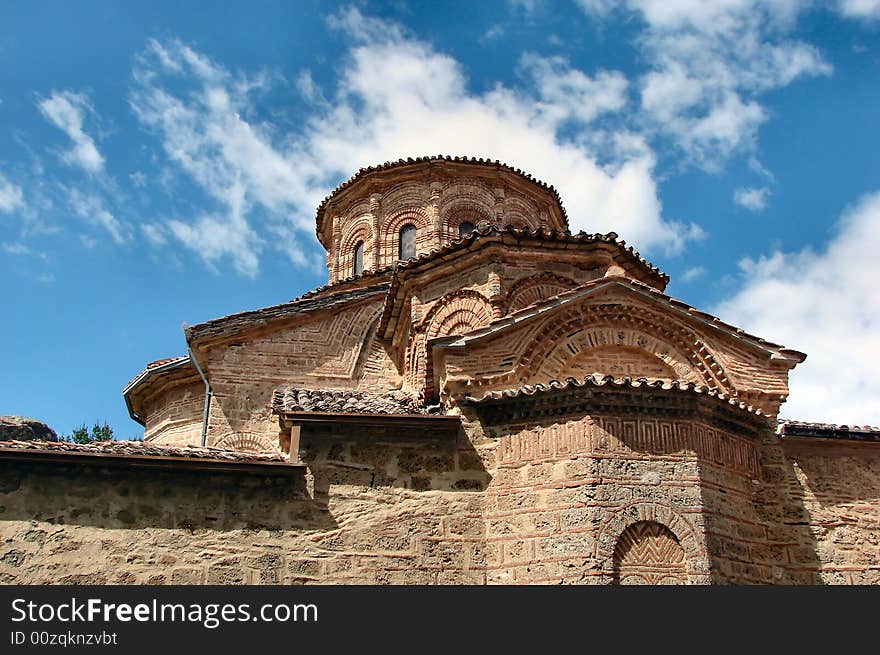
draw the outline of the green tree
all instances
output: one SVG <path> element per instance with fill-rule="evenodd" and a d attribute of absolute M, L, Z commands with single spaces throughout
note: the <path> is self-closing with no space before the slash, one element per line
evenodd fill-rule
<path fill-rule="evenodd" d="M 105 422 L 100 424 L 96 421 L 90 432 L 84 422 L 81 427 L 74 429 L 71 435 L 60 437 L 64 440 L 80 444 L 84 444 L 96 441 L 112 441 L 114 436 L 113 429 Z"/>

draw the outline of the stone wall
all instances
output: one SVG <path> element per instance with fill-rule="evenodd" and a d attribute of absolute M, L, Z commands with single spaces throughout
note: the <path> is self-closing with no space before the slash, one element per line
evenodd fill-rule
<path fill-rule="evenodd" d="M 284 474 L 150 470 L 5 461 L 0 473 L 0 583 L 466 583 L 470 584 L 745 583 L 879 583 L 880 445 L 782 441 L 754 421 L 727 421 L 712 412 L 605 413 L 588 417 L 559 414 L 483 428 L 476 413 L 468 407 L 458 439 L 438 433 L 362 428 L 303 427 L 301 450 L 307 471 Z"/>
<path fill-rule="evenodd" d="M 363 437 L 342 441 L 323 433 L 303 441 L 309 472 L 242 474 L 226 472 L 162 471 L 77 465 L 45 465 L 6 461 L 0 471 L 0 583 L 134 584 L 355 583 L 485 583 L 482 514 L 487 474 L 469 446 L 460 450 L 451 439 L 410 442 L 385 438 L 380 431 L 367 431 Z"/>
<path fill-rule="evenodd" d="M 880 443 L 785 437 L 781 447 L 792 474 L 785 479 L 785 492 L 793 499 L 793 506 L 803 507 L 803 514 L 789 518 L 809 524 L 815 548 L 810 561 L 818 567 L 821 582 L 828 584 L 880 584 Z"/>

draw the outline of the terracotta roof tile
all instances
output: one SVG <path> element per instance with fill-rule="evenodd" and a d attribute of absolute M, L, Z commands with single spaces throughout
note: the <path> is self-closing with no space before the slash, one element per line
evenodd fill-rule
<path fill-rule="evenodd" d="M 634 389 L 645 388 L 703 395 L 714 398 L 739 409 L 758 416 L 764 416 L 763 411 L 736 399 L 715 389 L 681 380 L 650 380 L 646 378 L 636 378 L 626 377 L 618 378 L 608 375 L 594 375 L 581 378 L 568 377 L 564 381 L 554 380 L 533 385 L 524 385 L 518 388 L 499 391 L 490 391 L 479 397 L 468 395 L 464 396 L 464 400 L 477 404 L 531 396 L 555 391 L 594 387 L 612 387 Z"/>
<path fill-rule="evenodd" d="M 468 338 L 480 337 L 521 320 L 525 316 L 533 314 L 538 310 L 565 302 L 572 298 L 577 298 L 597 288 L 613 284 L 619 284 L 647 293 L 692 316 L 708 323 L 715 328 L 758 345 L 766 349 L 775 350 L 780 355 L 801 362 L 807 358 L 806 354 L 766 340 L 746 332 L 741 328 L 731 325 L 712 315 L 698 310 L 684 302 L 674 298 L 647 284 L 627 277 L 618 276 L 596 279 L 551 297 L 545 298 L 495 321 L 467 335 L 449 336 L 448 341 L 453 341 Z"/>
<path fill-rule="evenodd" d="M 161 359 L 150 362 L 135 376 L 125 385 L 123 392 L 124 396 L 128 392 L 135 383 L 138 382 L 149 373 L 161 368 L 166 370 L 175 369 L 189 363 L 189 354 L 181 356 Z"/>
<path fill-rule="evenodd" d="M 479 226 L 468 234 L 460 236 L 441 247 L 432 249 L 408 260 L 399 261 L 387 266 L 374 269 L 368 269 L 359 275 L 347 277 L 332 283 L 327 284 L 307 292 L 290 302 L 295 302 L 311 298 L 354 284 L 363 279 L 387 277 L 396 270 L 406 270 L 444 257 L 468 246 L 481 237 L 487 237 L 508 235 L 562 242 L 572 244 L 603 242 L 617 245 L 629 256 L 634 259 L 656 277 L 658 282 L 664 289 L 669 280 L 668 275 L 642 257 L 633 247 L 622 240 L 618 240 L 618 235 L 612 231 L 606 234 L 580 232 L 576 233 L 554 231 L 541 228 L 534 230 L 509 226 L 499 227 L 491 225 Z"/>
<path fill-rule="evenodd" d="M 316 299 L 317 292 L 311 292 L 289 302 L 221 317 L 186 328 L 185 332 L 188 341 L 201 338 L 217 336 L 230 332 L 234 332 L 241 328 L 264 323 L 277 319 L 289 318 L 302 313 L 332 308 L 352 301 L 364 299 L 371 296 L 384 294 L 388 286 L 386 282 L 367 287 L 345 290 Z"/>
<path fill-rule="evenodd" d="M 168 457 L 186 459 L 201 459 L 248 463 L 273 462 L 287 462 L 286 458 L 278 452 L 257 453 L 234 451 L 226 449 L 188 446 L 178 446 L 155 444 L 139 441 L 114 441 L 92 442 L 85 444 L 65 442 L 27 441 L 2 441 L 0 445 L 0 450 L 23 450 L 50 451 L 54 453 L 73 453 L 135 457 Z"/>
<path fill-rule="evenodd" d="M 869 441 L 880 441 L 880 427 L 868 426 L 855 426 L 825 423 L 820 423 L 781 419 L 778 423 L 778 432 L 782 437 L 789 436 L 807 437 Z"/>
<path fill-rule="evenodd" d="M 350 390 L 332 390 L 306 389 L 290 386 L 277 388 L 273 393 L 272 408 L 275 413 L 300 412 L 346 413 L 355 414 L 390 414 L 394 415 L 413 414 L 425 415 L 437 413 L 439 408 L 424 406 L 414 397 L 404 392 L 396 391 L 382 393 Z"/>

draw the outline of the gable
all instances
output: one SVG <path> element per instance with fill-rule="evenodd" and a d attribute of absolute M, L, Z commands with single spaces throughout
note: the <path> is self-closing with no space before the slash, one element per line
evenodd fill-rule
<path fill-rule="evenodd" d="M 500 320 L 467 335 L 433 341 L 436 382 L 448 392 L 482 389 L 489 390 L 595 374 L 623 377 L 687 381 L 734 396 L 743 393 L 770 414 L 775 412 L 788 393 L 787 373 L 803 356 L 736 331 L 732 326 L 706 321 L 674 306 L 671 299 L 653 290 L 645 294 L 630 280 L 607 278 L 588 284 Z"/>

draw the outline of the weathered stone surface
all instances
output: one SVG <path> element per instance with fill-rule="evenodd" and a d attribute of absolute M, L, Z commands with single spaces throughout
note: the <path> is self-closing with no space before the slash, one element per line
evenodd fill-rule
<path fill-rule="evenodd" d="M 56 432 L 43 422 L 36 419 L 17 416 L 0 416 L 0 441 L 18 440 L 23 441 L 31 440 L 54 441 L 58 439 Z"/>

